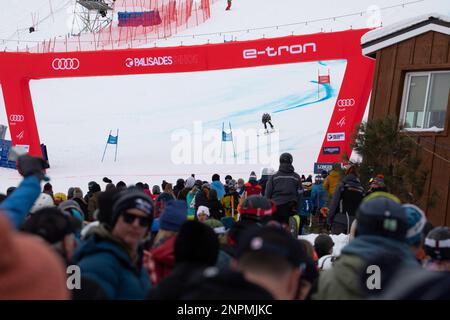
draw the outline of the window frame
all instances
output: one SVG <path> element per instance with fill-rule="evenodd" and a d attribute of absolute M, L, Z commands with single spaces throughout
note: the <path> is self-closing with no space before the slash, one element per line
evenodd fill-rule
<path fill-rule="evenodd" d="M 405 72 L 403 89 L 401 105 L 399 126 L 402 128 L 401 132 L 412 132 L 428 134 L 446 134 L 448 127 L 448 121 L 444 121 L 444 127 L 438 131 L 428 131 L 423 129 L 423 127 L 427 118 L 426 113 L 429 108 L 428 101 L 429 103 L 429 94 L 431 86 L 431 75 L 439 73 L 450 73 L 450 70 L 443 69 L 437 70 L 419 70 L 415 71 L 411 70 Z M 427 84 L 424 103 L 422 125 L 421 123 L 422 128 L 404 128 L 405 123 L 406 119 L 407 107 L 409 101 L 410 85 L 412 76 L 427 76 Z M 447 108 L 445 118 L 447 120 L 449 119 L 450 107 L 450 97 L 447 103 Z"/>

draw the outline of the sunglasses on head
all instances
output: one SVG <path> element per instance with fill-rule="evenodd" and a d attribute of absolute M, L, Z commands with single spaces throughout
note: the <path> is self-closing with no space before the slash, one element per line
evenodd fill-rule
<path fill-rule="evenodd" d="M 132 224 L 137 218 L 139 221 L 139 225 L 142 227 L 147 227 L 150 225 L 150 221 L 151 219 L 149 217 L 139 216 L 125 212 L 122 214 L 124 222 L 128 224 Z"/>

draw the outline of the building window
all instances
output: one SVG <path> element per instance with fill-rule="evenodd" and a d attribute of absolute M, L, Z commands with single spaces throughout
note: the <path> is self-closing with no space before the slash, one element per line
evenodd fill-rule
<path fill-rule="evenodd" d="M 405 88 L 403 96 L 401 119 L 401 124 L 405 130 L 412 131 L 443 131 L 445 127 L 445 122 L 449 101 L 450 79 L 450 71 L 435 71 L 431 72 L 415 72 L 407 73 L 405 80 Z"/>

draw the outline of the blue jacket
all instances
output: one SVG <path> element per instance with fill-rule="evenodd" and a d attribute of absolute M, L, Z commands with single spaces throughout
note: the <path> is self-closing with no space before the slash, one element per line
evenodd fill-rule
<path fill-rule="evenodd" d="M 218 200 L 220 201 L 225 194 L 225 189 L 223 185 L 220 181 L 213 181 L 210 185 L 212 190 L 213 188 L 217 193 Z"/>
<path fill-rule="evenodd" d="M 130 257 L 125 248 L 113 240 L 103 236 L 97 231 L 85 241 L 76 251 L 72 259 L 72 264 L 77 264 L 80 268 L 82 276 L 98 284 L 103 290 L 108 299 L 131 300 L 144 299 L 151 288 L 150 280 L 146 271 L 140 262 L 139 269 L 133 264 Z M 103 233 L 108 233 L 104 229 Z"/>
<path fill-rule="evenodd" d="M 323 189 L 323 184 L 321 183 L 319 184 L 313 184 L 311 195 L 311 199 L 313 207 L 316 208 L 320 208 L 324 207 L 327 199 L 327 195 L 325 191 Z"/>
<path fill-rule="evenodd" d="M 40 181 L 37 177 L 33 176 L 28 177 L 24 178 L 17 188 L 12 194 L 1 203 L 0 207 L 0 211 L 8 217 L 16 229 L 20 228 L 26 216 L 29 212 L 37 198 L 39 197 L 40 193 Z"/>

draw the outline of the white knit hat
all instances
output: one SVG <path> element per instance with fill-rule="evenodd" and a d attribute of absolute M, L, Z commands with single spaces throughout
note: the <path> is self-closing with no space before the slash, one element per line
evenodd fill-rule
<path fill-rule="evenodd" d="M 210 216 L 210 212 L 208 207 L 204 206 L 199 206 L 198 210 L 197 211 L 197 217 L 200 214 L 205 214 L 209 217 Z"/>
<path fill-rule="evenodd" d="M 30 210 L 30 213 L 33 213 L 40 209 L 48 207 L 55 207 L 54 201 L 53 200 L 51 196 L 45 193 L 41 193 L 35 202 Z"/>

